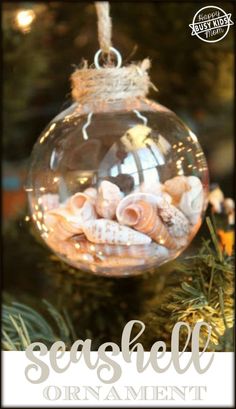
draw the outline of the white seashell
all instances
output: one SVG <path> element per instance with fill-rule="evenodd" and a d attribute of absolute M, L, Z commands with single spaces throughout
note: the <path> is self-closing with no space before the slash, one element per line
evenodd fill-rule
<path fill-rule="evenodd" d="M 153 251 L 153 257 L 156 259 L 154 260 L 160 262 L 158 261 L 164 260 L 169 258 L 170 251 L 165 247 L 161 245 L 154 243 L 152 243 Z"/>
<path fill-rule="evenodd" d="M 100 186 L 98 190 L 98 194 L 96 204 L 96 210 L 98 214 L 102 217 L 107 219 L 111 219 L 115 216 L 118 203 L 119 203 L 123 196 L 118 186 L 108 181 L 103 181 Z"/>
<path fill-rule="evenodd" d="M 137 250 L 136 257 L 116 257 L 114 256 L 105 258 L 101 258 L 101 265 L 104 267 L 120 267 L 124 266 L 125 267 L 142 265 L 154 262 L 156 263 L 158 262 L 162 262 L 169 259 L 170 252 L 164 247 L 153 243 L 149 247 L 153 248 L 152 249 L 152 258 L 148 257 L 147 259 L 138 257 L 138 252 Z"/>
<path fill-rule="evenodd" d="M 135 192 L 139 192 L 152 194 L 155 195 L 159 195 L 162 193 L 163 189 L 163 184 L 159 183 L 161 182 L 156 182 L 154 183 L 150 181 L 144 181 L 140 186 L 135 189 Z"/>
<path fill-rule="evenodd" d="M 123 210 L 128 206 L 141 200 L 146 201 L 156 206 L 159 201 L 161 196 L 154 195 L 149 193 L 136 192 L 128 195 L 121 200 L 117 207 L 116 211 L 116 215 L 117 219 L 121 224 L 125 224 L 125 220 L 123 220 Z"/>
<path fill-rule="evenodd" d="M 212 208 L 213 212 L 218 213 L 220 214 L 222 211 L 222 205 L 224 201 L 224 195 L 220 188 L 218 187 L 215 188 L 215 189 L 210 192 L 208 196 L 208 200 L 213 209 Z"/>
<path fill-rule="evenodd" d="M 152 240 L 146 235 L 136 231 L 128 227 L 120 225 L 119 223 L 106 219 L 98 219 L 96 220 L 92 220 L 84 223 L 83 228 L 84 233 L 88 240 L 94 243 L 124 244 L 128 245 L 135 244 L 149 244 Z"/>
<path fill-rule="evenodd" d="M 164 192 L 162 194 L 164 199 L 170 204 L 172 204 L 173 201 L 172 198 L 168 193 Z"/>
<path fill-rule="evenodd" d="M 134 150 L 139 149 L 146 146 L 147 139 L 151 133 L 151 128 L 148 127 L 144 125 L 139 124 L 127 130 L 125 134 L 121 137 L 121 141 L 124 145 L 127 150 L 130 151 Z"/>
<path fill-rule="evenodd" d="M 190 176 L 187 178 L 190 189 L 189 191 L 184 192 L 182 196 L 178 205 L 178 208 L 186 215 L 189 220 L 191 225 L 198 223 L 198 221 L 201 215 L 202 209 L 203 211 L 204 198 L 204 194 L 202 184 L 200 180 L 200 179 L 195 176 Z"/>
<path fill-rule="evenodd" d="M 90 187 L 90 188 L 85 189 L 85 191 L 83 193 L 87 195 L 91 200 L 93 204 L 96 202 L 97 196 L 98 192 L 97 194 L 97 189 L 95 188 Z"/>
<path fill-rule="evenodd" d="M 83 252 L 87 252 L 97 256 L 98 257 L 106 257 L 110 256 L 115 257 L 124 257 L 143 258 L 141 259 L 159 256 L 165 256 L 169 254 L 168 250 L 165 247 L 157 245 L 156 243 L 137 245 L 131 245 L 127 246 L 123 245 L 101 244 L 92 243 L 88 241 L 84 235 L 77 235 L 79 236 L 74 236 L 71 240 L 79 251 Z"/>
<path fill-rule="evenodd" d="M 231 198 L 225 198 L 223 202 L 223 204 L 224 210 L 226 214 L 232 214 L 230 213 L 234 212 L 235 208 L 235 203 L 233 199 Z"/>
<path fill-rule="evenodd" d="M 66 204 L 66 209 L 74 216 L 78 217 L 78 218 L 81 222 L 81 224 L 85 221 L 97 218 L 97 215 L 91 198 L 87 195 L 85 193 L 79 192 L 70 197 Z"/>
<path fill-rule="evenodd" d="M 49 193 L 43 195 L 39 198 L 38 203 L 42 205 L 45 210 L 50 210 L 58 207 L 59 205 L 59 195 L 57 194 L 53 194 Z"/>

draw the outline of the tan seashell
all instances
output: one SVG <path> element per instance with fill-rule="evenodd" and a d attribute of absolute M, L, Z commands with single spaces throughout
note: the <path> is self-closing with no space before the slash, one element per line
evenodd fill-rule
<path fill-rule="evenodd" d="M 78 234 L 82 232 L 81 223 L 68 212 L 63 208 L 59 208 L 46 212 L 44 215 L 44 224 L 48 230 L 48 234 L 58 240 L 64 240 L 74 235 L 74 234 Z"/>
<path fill-rule="evenodd" d="M 187 178 L 190 189 L 188 191 L 184 192 L 178 205 L 178 207 L 185 215 L 188 219 L 191 225 L 197 224 L 202 213 L 204 202 L 204 194 L 202 184 L 199 178 L 195 176 L 190 176 Z"/>
<path fill-rule="evenodd" d="M 64 240 L 56 240 L 55 237 L 48 236 L 45 240 L 47 243 L 55 252 L 61 254 L 59 255 L 65 256 L 70 260 L 75 261 L 94 262 L 94 256 L 91 254 L 87 252 L 81 251 L 77 248 L 76 243 L 74 243 L 71 239 L 71 238 Z"/>
<path fill-rule="evenodd" d="M 145 260 L 144 260 L 140 258 L 116 257 L 108 257 L 110 258 L 105 258 L 102 260 L 101 261 L 101 266 L 106 267 L 134 267 L 136 266 L 145 264 Z"/>
<path fill-rule="evenodd" d="M 49 236 L 46 240 L 47 244 L 56 252 L 62 255 L 66 256 L 71 259 L 75 259 L 77 256 L 77 251 L 73 244 L 68 241 L 69 240 L 64 240 L 56 239 L 55 237 Z"/>
<path fill-rule="evenodd" d="M 118 205 L 116 211 L 116 216 L 118 221 L 122 224 L 126 224 L 126 223 L 123 219 L 123 210 L 128 206 L 141 200 L 143 200 L 156 206 L 160 198 L 159 196 L 148 193 L 137 192 L 128 195 L 123 198 Z"/>
<path fill-rule="evenodd" d="M 123 226 L 116 222 L 106 219 L 99 219 L 93 220 L 87 222 L 83 225 L 83 229 L 84 233 L 88 240 L 94 243 L 127 244 L 148 244 L 152 241 L 149 237 L 126 226 Z"/>
<path fill-rule="evenodd" d="M 183 176 L 177 176 L 173 178 L 168 180 L 164 183 L 164 188 L 167 193 L 172 197 L 174 205 L 175 204 L 179 203 L 182 194 L 190 189 L 189 186 L 188 182 L 187 177 Z"/>
<path fill-rule="evenodd" d="M 172 238 L 164 224 L 161 219 L 157 214 L 156 208 L 151 203 L 141 200 L 131 204 L 124 208 L 121 214 L 123 223 L 127 225 L 132 226 L 137 230 L 148 235 L 150 237 L 155 241 L 163 245 L 168 248 L 173 249 L 177 247 L 176 241 Z"/>
<path fill-rule="evenodd" d="M 201 218 L 199 218 L 196 224 L 191 228 L 189 238 L 188 237 L 189 242 L 192 241 L 192 240 L 197 233 L 200 227 L 202 222 Z"/>
<path fill-rule="evenodd" d="M 44 217 L 44 223 L 48 230 L 48 234 L 52 237 L 55 237 L 56 240 L 64 240 L 76 234 L 79 234 L 83 232 L 83 223 L 89 220 L 94 220 L 97 216 L 94 207 L 89 197 L 83 193 L 77 193 L 67 200 L 65 204 L 58 207 L 58 208 L 45 212 Z"/>
<path fill-rule="evenodd" d="M 92 243 L 86 239 L 85 235 L 79 235 L 75 236 L 71 239 L 76 246 L 77 250 L 83 252 L 88 252 L 92 254 L 97 255 L 98 258 L 111 256 L 114 257 L 129 257 L 140 258 L 144 259 L 145 258 L 167 256 L 169 251 L 164 247 L 160 246 L 155 243 L 139 245 L 130 245 L 128 246 L 122 245 L 100 244 Z"/>
<path fill-rule="evenodd" d="M 96 210 L 99 215 L 104 218 L 109 219 L 113 219 L 115 215 L 117 206 L 123 196 L 118 186 L 108 181 L 103 181 L 100 186 L 98 190 L 98 194 L 96 204 Z"/>
<path fill-rule="evenodd" d="M 213 212 L 217 213 L 221 213 L 222 211 L 222 205 L 224 201 L 224 195 L 222 191 L 219 187 L 216 187 L 215 189 L 210 192 L 208 196 L 208 200 L 210 204 L 212 207 Z"/>

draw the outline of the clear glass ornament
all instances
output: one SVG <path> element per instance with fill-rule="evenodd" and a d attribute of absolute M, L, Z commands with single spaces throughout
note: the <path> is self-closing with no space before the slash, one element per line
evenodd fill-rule
<path fill-rule="evenodd" d="M 40 136 L 33 149 L 27 189 L 32 217 L 42 238 L 55 253 L 69 264 L 79 269 L 102 275 L 119 276 L 139 274 L 177 257 L 188 246 L 200 227 L 207 203 L 208 185 L 208 171 L 205 157 L 197 138 L 189 128 L 170 110 L 159 104 L 147 99 L 135 98 L 111 102 L 101 101 L 83 105 L 75 103 L 52 120 Z"/>

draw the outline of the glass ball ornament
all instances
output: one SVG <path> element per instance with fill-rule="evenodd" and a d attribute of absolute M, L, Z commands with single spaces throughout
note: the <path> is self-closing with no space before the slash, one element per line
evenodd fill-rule
<path fill-rule="evenodd" d="M 175 258 L 186 249 L 199 229 L 207 205 L 208 187 L 208 169 L 204 154 L 195 134 L 170 110 L 159 104 L 144 98 L 133 98 L 128 100 L 95 102 L 83 105 L 75 103 L 52 120 L 40 136 L 33 149 L 27 187 L 29 202 L 33 220 L 42 238 L 57 255 L 69 264 L 79 269 L 101 275 L 114 276 L 124 276 L 142 273 L 153 267 L 157 267 Z"/>

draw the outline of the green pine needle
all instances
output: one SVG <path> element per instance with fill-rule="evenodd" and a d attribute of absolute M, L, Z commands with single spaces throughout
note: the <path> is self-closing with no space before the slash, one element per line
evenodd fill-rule
<path fill-rule="evenodd" d="M 33 342 L 40 341 L 45 343 L 49 348 L 53 342 L 60 340 L 64 341 L 67 346 L 69 346 L 75 337 L 75 332 L 70 322 L 70 326 L 68 326 L 67 322 L 59 311 L 48 302 L 43 299 L 43 303 L 47 306 L 47 310 L 52 318 L 53 319 L 54 329 L 46 320 L 43 316 L 33 309 L 23 304 L 14 302 L 10 305 L 3 304 L 2 315 L 2 349 L 10 351 L 24 350 Z"/>

